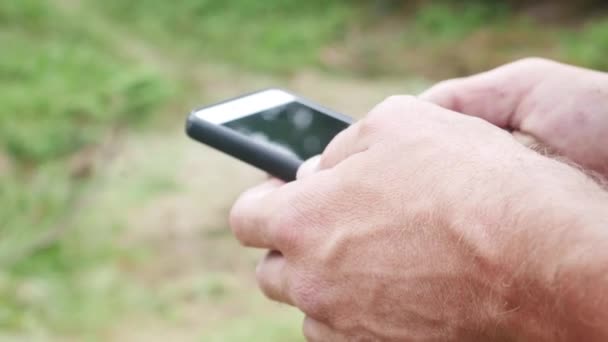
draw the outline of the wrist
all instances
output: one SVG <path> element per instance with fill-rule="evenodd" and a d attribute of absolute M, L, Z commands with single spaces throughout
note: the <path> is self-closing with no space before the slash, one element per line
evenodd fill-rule
<path fill-rule="evenodd" d="M 603 208 L 594 209 L 590 202 L 590 209 L 595 212 L 580 224 L 578 234 L 572 237 L 569 248 L 565 251 L 560 259 L 554 282 L 555 292 L 559 299 L 555 306 L 563 313 L 560 325 L 565 328 L 564 335 L 566 340 L 604 341 L 608 340 L 608 297 L 608 219 L 608 200 L 602 203 Z"/>
<path fill-rule="evenodd" d="M 511 255 L 509 266 L 510 281 L 505 292 L 504 302 L 509 311 L 504 320 L 507 331 L 514 332 L 521 340 L 554 341 L 579 339 L 586 340 L 608 340 L 608 329 L 604 326 L 608 319 L 608 194 L 599 186 L 580 172 L 563 164 L 555 162 L 554 169 L 532 174 L 530 178 L 541 175 L 544 181 L 537 179 L 530 183 L 531 195 L 527 202 L 527 213 L 521 217 L 520 224 L 512 229 L 518 231 L 508 250 Z"/>

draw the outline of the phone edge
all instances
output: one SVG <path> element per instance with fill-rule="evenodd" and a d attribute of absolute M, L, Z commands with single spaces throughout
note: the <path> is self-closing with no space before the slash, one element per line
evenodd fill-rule
<path fill-rule="evenodd" d="M 198 117 L 192 112 L 188 117 L 185 130 L 187 135 L 194 140 L 211 147 L 230 156 L 255 167 L 287 182 L 295 180 L 298 168 L 304 162 L 298 158 L 279 151 L 271 149 L 267 146 L 222 126 L 206 122 Z"/>

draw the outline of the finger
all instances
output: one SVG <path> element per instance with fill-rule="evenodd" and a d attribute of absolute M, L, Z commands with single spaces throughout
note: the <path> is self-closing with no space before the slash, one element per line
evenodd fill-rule
<path fill-rule="evenodd" d="M 335 166 L 344 160 L 354 155 L 365 151 L 369 148 L 376 142 L 386 137 L 385 129 L 399 123 L 399 115 L 403 121 L 403 116 L 408 116 L 408 120 L 417 120 L 421 117 L 427 119 L 431 113 L 437 114 L 437 106 L 430 104 L 415 97 L 407 95 L 397 95 L 389 97 L 373 108 L 365 118 L 352 125 L 338 134 L 330 143 L 326 148 L 321 157 L 320 166 L 321 169 L 328 169 Z M 426 115 L 419 115 L 424 112 Z"/>
<path fill-rule="evenodd" d="M 349 339 L 336 331 L 329 326 L 321 322 L 315 320 L 308 316 L 304 319 L 303 328 L 303 334 L 307 341 L 312 342 L 334 342 L 349 341 Z"/>
<path fill-rule="evenodd" d="M 418 118 L 422 112 L 432 113 L 437 112 L 435 106 L 429 104 L 428 102 L 422 101 L 415 97 L 407 95 L 397 95 L 389 97 L 373 108 L 364 119 L 357 122 L 341 132 L 334 138 L 326 148 L 321 157 L 320 165 L 321 169 L 328 169 L 333 167 L 351 156 L 365 151 L 373 144 L 387 135 L 382 132 L 388 127 L 400 121 L 397 116 L 402 115 L 401 120 L 406 114 L 413 120 Z M 423 116 L 428 119 L 428 115 Z"/>
<path fill-rule="evenodd" d="M 362 151 L 366 149 L 366 144 L 361 138 L 361 132 L 362 121 L 359 121 L 341 132 L 337 135 L 334 138 L 325 149 L 319 160 L 319 169 L 328 169 L 333 167 L 349 156 Z"/>
<path fill-rule="evenodd" d="M 302 164 L 299 168 L 297 174 L 296 179 L 300 180 L 305 178 L 317 172 L 320 168 L 320 160 L 321 156 L 317 155 L 309 159 Z"/>
<path fill-rule="evenodd" d="M 256 269 L 256 276 L 258 285 L 262 291 L 269 299 L 291 305 L 293 305 L 293 301 L 290 298 L 288 286 L 287 287 L 288 281 L 286 267 L 286 260 L 280 252 L 276 251 L 270 251 L 258 265 Z"/>
<path fill-rule="evenodd" d="M 525 95 L 538 80 L 536 69 L 537 64 L 528 60 L 524 60 L 509 64 L 490 71 L 469 77 L 445 81 L 441 82 L 419 95 L 420 99 L 434 103 L 448 109 L 469 115 L 482 118 L 502 128 L 511 129 L 517 129 L 518 120 L 516 116 L 518 108 Z"/>
<path fill-rule="evenodd" d="M 230 226 L 235 236 L 244 246 L 269 249 L 278 249 L 274 242 L 273 235 L 267 222 L 268 218 L 279 205 L 277 196 L 272 195 L 283 185 L 282 181 L 275 179 L 271 179 L 243 193 L 237 200 L 233 206 L 230 213 Z"/>
<path fill-rule="evenodd" d="M 431 102 L 448 109 L 465 114 L 482 118 L 502 128 L 509 128 L 512 118 L 513 110 L 517 105 L 517 100 L 512 92 L 508 89 L 502 90 L 498 89 L 504 89 L 501 79 L 494 77 L 488 77 L 488 75 L 480 75 L 462 79 L 457 79 L 441 82 L 420 95 L 421 99 Z"/>
<path fill-rule="evenodd" d="M 540 142 L 537 138 L 532 135 L 519 131 L 513 131 L 513 136 L 518 142 L 531 149 L 545 156 L 554 156 L 559 155 L 555 150 L 546 144 Z"/>
<path fill-rule="evenodd" d="M 516 140 L 523 145 L 532 149 L 536 149 L 534 148 L 539 145 L 539 143 L 537 139 L 533 136 L 520 131 L 516 131 L 512 132 L 512 134 L 515 139 Z"/>

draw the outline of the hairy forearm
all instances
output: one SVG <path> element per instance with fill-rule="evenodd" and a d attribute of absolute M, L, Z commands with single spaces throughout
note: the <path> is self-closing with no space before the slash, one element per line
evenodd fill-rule
<path fill-rule="evenodd" d="M 519 339 L 539 341 L 608 341 L 608 192 L 580 172 L 560 166 L 552 171 L 548 170 L 544 185 L 538 185 L 541 194 L 531 206 L 535 208 L 527 218 L 531 229 L 539 227 L 542 234 L 530 235 L 529 243 L 514 247 L 520 256 L 514 268 L 512 290 L 507 299 L 512 302 L 513 312 L 507 321 Z M 543 213 L 542 207 L 547 208 Z"/>
<path fill-rule="evenodd" d="M 556 279 L 556 293 L 559 297 L 556 304 L 563 309 L 562 320 L 565 331 L 564 335 L 568 340 L 585 341 L 608 341 L 608 199 L 602 203 L 589 203 L 589 208 L 595 208 L 595 213 L 589 213 L 589 222 L 581 228 L 579 234 L 580 240 L 575 241 L 567 254 L 561 258 L 560 270 Z"/>

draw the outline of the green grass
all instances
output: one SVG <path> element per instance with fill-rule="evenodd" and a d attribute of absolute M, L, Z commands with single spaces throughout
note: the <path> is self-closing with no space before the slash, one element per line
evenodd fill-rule
<path fill-rule="evenodd" d="M 561 48 L 566 60 L 579 65 L 587 66 L 601 70 L 608 71 L 608 16 L 601 19 L 597 19 L 585 24 L 583 28 L 579 30 L 565 34 L 561 41 Z"/>
<path fill-rule="evenodd" d="M 172 81 L 164 79 L 156 72 L 125 58 L 101 37 L 91 32 L 82 18 L 67 15 L 48 1 L 25 0 L 0 2 L 0 42 L 3 47 L 0 62 L 0 152 L 12 165 L 0 175 L 0 315 L 0 330 L 48 331 L 90 327 L 113 316 L 123 297 L 112 295 L 120 284 L 110 264 L 119 252 L 111 248 L 107 239 L 87 244 L 72 226 L 78 224 L 63 221 L 70 213 L 75 196 L 89 186 L 85 182 L 71 177 L 67 159 L 82 147 L 96 143 L 107 134 L 111 127 L 140 124 L 165 104 L 173 86 Z M 31 249 L 32 244 L 42 239 L 48 230 L 67 229 L 66 237 L 50 243 L 39 249 Z M 95 276 L 106 277 L 95 286 L 88 282 L 86 272 L 95 272 Z M 70 224 L 68 228 L 57 228 L 63 224 Z"/>
<path fill-rule="evenodd" d="M 262 1 L 239 0 L 229 1 L 205 0 L 188 0 L 173 2 L 160 0 L 140 1 L 109 0 L 101 2 L 92 0 L 90 4 L 108 14 L 116 23 L 137 29 L 144 37 L 156 42 L 163 42 L 165 48 L 179 51 L 201 61 L 208 60 L 218 60 L 262 71 L 283 72 L 292 71 L 298 68 L 319 65 L 319 54 L 322 47 L 340 38 L 346 31 L 348 23 L 353 21 L 356 8 L 350 1 L 344 0 L 325 1 L 321 0 L 314 0 L 302 2 L 286 0 Z"/>
<path fill-rule="evenodd" d="M 424 54 L 431 57 L 435 55 L 448 60 L 454 67 L 445 74 L 461 73 L 465 74 L 480 71 L 518 58 L 535 55 L 558 59 L 585 67 L 608 71 L 608 61 L 605 57 L 608 53 L 608 13 L 605 8 L 599 11 L 589 20 L 577 21 L 576 13 L 580 13 L 580 8 L 584 8 L 584 4 L 578 5 L 579 12 L 573 11 L 571 20 L 575 23 L 553 21 L 541 22 L 517 12 L 506 2 L 485 1 L 481 0 L 459 1 L 442 0 L 433 2 L 419 8 L 414 16 L 414 21 L 406 42 L 409 47 L 416 46 L 426 47 L 433 46 Z M 459 60 L 464 66 L 459 71 L 458 64 Z M 456 52 L 451 56 L 449 50 Z M 442 64 L 438 59 L 435 63 Z"/>
<path fill-rule="evenodd" d="M 315 0 L 302 3 L 286 0 L 260 1 L 237 0 L 233 1 L 201 0 L 187 0 L 174 3 L 158 0 L 147 1 L 144 7 L 141 1 L 110 0 L 102 2 L 88 0 L 91 10 L 99 10 L 108 15 L 112 21 L 161 47 L 193 61 L 218 61 L 264 72 L 290 73 L 302 68 L 320 67 L 325 70 L 375 76 L 402 74 L 439 78 L 452 77 L 484 70 L 518 58 L 533 55 L 559 59 L 598 69 L 607 69 L 604 57 L 608 52 L 605 42 L 607 33 L 602 15 L 583 27 L 559 22 L 541 23 L 517 11 L 507 2 L 476 0 L 463 1 L 445 0 L 423 2 L 419 7 L 402 1 L 379 0 L 359 1 L 334 0 L 330 1 Z M 329 56 L 328 51 L 337 52 L 338 62 Z"/>
<path fill-rule="evenodd" d="M 482 28 L 492 26 L 504 25 L 509 16 L 509 9 L 506 4 L 498 2 L 484 2 L 480 1 L 458 2 L 436 1 L 418 9 L 414 17 L 413 26 L 416 33 L 423 38 L 432 38 L 433 42 L 461 40 L 476 31 Z"/>
<path fill-rule="evenodd" d="M 332 47 L 338 61 L 330 61 L 329 66 L 334 70 L 345 69 L 356 74 L 371 76 L 398 75 L 402 77 L 424 77 L 432 79 L 442 79 L 464 76 L 484 71 L 523 57 L 536 56 L 554 59 L 577 64 L 584 67 L 608 71 L 608 66 L 606 61 L 608 33 L 607 25 L 608 11 L 599 9 L 587 19 L 577 11 L 561 20 L 540 19 L 530 16 L 531 10 L 513 8 L 504 2 L 473 0 L 465 1 L 439 0 L 424 2 L 419 6 L 397 1 L 379 15 L 368 14 L 363 21 L 359 22 L 346 40 L 334 42 Z"/>
<path fill-rule="evenodd" d="M 155 151 L 149 162 L 141 163 L 141 178 L 111 177 L 107 179 L 73 177 L 69 160 L 86 146 L 95 146 L 114 129 L 128 130 L 158 118 L 164 109 L 202 100 L 188 74 L 202 64 L 219 62 L 264 73 L 288 74 L 310 68 L 366 75 L 402 77 L 419 76 L 451 77 L 478 71 L 529 54 L 553 57 L 608 71 L 608 20 L 600 14 L 580 25 L 540 24 L 494 1 L 429 1 L 418 7 L 398 1 L 313 0 L 302 2 L 287 0 L 248 1 L 191 0 L 175 1 L 18 0 L 0 2 L 0 160 L 8 160 L 9 167 L 0 168 L 0 331 L 52 338 L 65 335 L 92 336 L 120 320 L 121 314 L 140 309 L 151 313 L 170 311 L 171 299 L 159 298 L 140 283 L 132 282 L 123 265 L 141 265 L 151 252 L 116 247 L 115 239 L 124 228 L 126 212 L 158 194 L 180 190 L 166 175 L 171 173 L 173 151 Z M 261 316 L 248 318 L 234 317 L 200 338 L 206 341 L 261 340 L 297 340 L 300 316 Z M 216 306 L 233 297 L 220 281 L 209 278 L 198 289 Z M 125 52 L 133 42 L 140 44 L 172 66 L 178 66 L 177 71 Z M 65 224 L 66 233 L 40 248 L 30 249 L 45 233 Z M 74 201 L 93 193 L 103 198 L 92 208 L 80 209 Z M 337 63 L 326 58 L 328 49 L 338 56 Z"/>
<path fill-rule="evenodd" d="M 151 71 L 124 60 L 99 37 L 89 33 L 85 22 L 64 15 L 47 1 L 25 0 L 4 2 L 0 6 L 0 39 L 4 47 L 0 64 L 0 104 L 3 109 L 0 118 L 0 142 L 11 156 L 21 161 L 39 162 L 58 158 L 77 150 L 84 144 L 96 141 L 107 125 L 116 121 L 136 122 L 153 112 L 169 91 L 167 84 Z"/>

